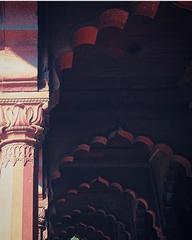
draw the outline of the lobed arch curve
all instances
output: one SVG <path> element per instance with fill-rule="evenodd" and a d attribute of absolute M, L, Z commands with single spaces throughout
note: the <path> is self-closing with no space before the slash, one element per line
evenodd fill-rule
<path fill-rule="evenodd" d="M 145 226 L 156 239 L 165 239 L 163 232 L 169 233 L 170 229 L 167 224 L 170 220 L 168 209 L 176 214 L 174 205 L 176 200 L 178 204 L 180 210 L 187 199 L 186 194 L 182 189 L 190 192 L 189 188 L 192 177 L 191 164 L 188 159 L 174 152 L 170 146 L 164 143 L 156 143 L 149 137 L 145 135 L 136 135 L 122 128 L 120 128 L 105 135 L 98 135 L 94 137 L 88 142 L 82 143 L 74 147 L 74 151 L 70 154 L 63 156 L 58 167 L 57 172 L 53 178 L 53 181 L 59 181 L 65 177 L 61 170 L 76 163 L 79 167 L 84 162 L 92 164 L 96 162 L 102 166 L 102 161 L 105 161 L 105 153 L 108 151 L 117 151 L 115 150 L 122 151 L 128 150 L 135 152 L 140 151 L 147 154 L 145 162 L 150 167 L 157 191 L 157 197 L 159 204 L 159 210 L 162 215 L 162 225 L 158 225 L 155 212 L 149 208 L 149 204 L 146 199 L 137 197 L 133 190 L 125 187 L 117 181 L 110 182 L 107 178 L 101 175 L 89 182 L 82 181 L 77 188 L 70 188 L 57 199 L 58 194 L 54 200 L 54 193 L 53 196 L 53 201 L 56 206 L 65 206 L 69 200 L 77 198 L 80 194 L 103 192 L 110 194 L 127 194 L 133 209 L 132 215 L 134 220 L 136 234 L 138 235 L 138 239 L 141 239 L 140 233 L 147 231 Z M 180 183 L 176 189 L 175 185 L 180 178 Z M 170 227 L 177 229 L 177 224 Z M 93 204 L 90 203 L 95 208 L 99 208 Z M 177 196 L 175 201 L 172 196 Z M 186 212 L 186 217 L 190 214 Z M 191 206 L 188 201 L 187 205 Z M 115 216 L 114 212 L 110 213 Z M 127 159 L 127 161 L 127 167 L 129 164 Z M 141 224 L 144 220 L 145 224 Z M 111 159 L 109 159 L 109 165 Z M 176 176 L 182 176 L 179 178 Z M 183 200 L 181 201 L 181 195 Z M 112 152 L 111 157 L 114 152 Z"/>
<path fill-rule="evenodd" d="M 131 133 L 123 129 L 119 129 L 110 133 L 106 136 L 99 135 L 93 138 L 93 140 L 88 143 L 83 143 L 74 148 L 74 151 L 70 154 L 64 155 L 59 164 L 63 166 L 68 163 L 72 163 L 79 160 L 79 156 L 84 157 L 88 162 L 88 158 L 93 158 L 98 161 L 103 158 L 102 149 L 109 148 L 128 148 L 139 145 L 144 147 L 144 152 L 147 152 L 148 156 L 148 162 L 151 163 L 155 161 L 158 157 L 170 159 L 176 162 L 184 168 L 186 173 L 186 176 L 192 178 L 192 173 L 191 164 L 189 160 L 183 156 L 174 153 L 171 147 L 166 144 L 159 143 L 155 144 L 149 137 L 141 135 L 142 136 L 135 136 Z"/>
<path fill-rule="evenodd" d="M 150 209 L 148 202 L 143 198 L 138 198 L 133 190 L 123 187 L 120 183 L 116 182 L 112 182 L 100 176 L 99 177 L 89 182 L 84 182 L 79 185 L 77 189 L 69 189 L 59 197 L 53 201 L 52 208 L 55 208 L 53 217 L 57 218 L 57 222 L 60 223 L 62 218 L 64 218 L 65 228 L 68 228 L 73 222 L 78 224 L 78 220 L 82 222 L 86 225 L 92 224 L 97 215 L 105 220 L 109 221 L 110 219 L 121 226 L 122 233 L 126 237 L 121 239 L 134 239 L 134 233 L 138 237 L 152 237 L 152 239 L 157 239 L 164 240 L 164 235 L 160 227 L 157 223 L 156 219 L 156 215 L 154 211 Z M 121 214 L 115 213 L 115 208 L 111 204 L 111 212 L 107 212 L 106 207 L 109 204 L 105 198 L 105 203 L 103 202 L 104 209 L 100 208 L 97 202 L 92 201 L 90 198 L 88 202 L 84 196 L 90 196 L 92 192 L 96 194 L 106 193 L 110 194 L 111 193 L 118 195 L 125 198 L 129 202 L 130 206 L 129 217 L 129 218 L 133 220 L 134 226 L 125 224 L 122 220 L 118 220 L 119 218 L 124 219 Z M 76 204 L 78 201 L 80 208 L 76 208 L 77 206 Z M 93 219 L 87 217 L 91 214 L 93 217 Z M 100 221 L 97 221 L 94 223 L 99 225 Z M 94 225 L 92 226 L 95 228 L 97 227 Z M 106 235 L 110 235 L 108 232 Z M 83 204 L 84 200 L 86 202 Z M 89 220 L 93 222 L 88 222 Z M 99 227 L 103 226 L 96 226 Z"/>
<path fill-rule="evenodd" d="M 132 133 L 123 129 L 118 129 L 108 134 L 109 136 L 99 135 L 95 137 L 88 143 L 83 143 L 78 145 L 71 154 L 64 156 L 61 161 L 57 171 L 57 176 L 53 178 L 53 182 L 57 179 L 62 179 L 62 169 L 78 162 L 79 166 L 84 163 L 82 161 L 83 158 L 87 164 L 92 159 L 100 164 L 104 157 L 103 151 L 104 152 L 109 149 L 121 149 L 122 151 L 125 149 L 132 149 L 134 145 L 137 152 L 139 146 L 145 154 L 146 151 L 148 157 L 145 162 L 150 166 L 157 191 L 159 205 L 162 216 L 162 226 L 168 235 L 171 234 L 171 229 L 176 229 L 174 234 L 179 234 L 178 230 L 178 223 L 174 223 L 174 221 L 170 219 L 170 214 L 172 213 L 185 211 L 186 218 L 188 219 L 191 213 L 184 208 L 186 204 L 190 210 L 192 205 L 189 201 L 188 196 L 191 196 L 191 185 L 192 181 L 191 164 L 188 159 L 174 152 L 172 148 L 168 145 L 163 143 L 154 143 L 154 141 L 147 136 L 136 136 Z M 156 215 L 151 210 L 147 201 L 142 198 L 138 198 L 133 190 L 126 189 L 118 182 L 113 182 L 111 183 L 103 177 L 100 176 L 96 179 L 94 179 L 90 182 L 82 182 L 77 189 L 68 189 L 66 194 L 71 199 L 79 194 L 87 192 L 96 191 L 99 189 L 105 192 L 112 192 L 122 194 L 128 193 L 134 208 L 135 209 L 137 205 L 137 211 L 134 212 L 136 231 L 139 235 L 141 232 L 148 231 L 153 235 L 158 235 L 159 239 L 165 239 L 161 229 L 156 223 Z M 139 218 L 144 216 L 150 227 L 145 231 L 145 225 L 139 224 L 143 221 Z M 61 197 L 61 205 L 66 203 L 66 197 Z M 179 223 L 180 220 L 176 214 L 175 217 Z M 177 203 L 177 209 L 175 206 L 175 200 Z M 168 224 L 171 220 L 172 224 Z"/>
<path fill-rule="evenodd" d="M 113 230 L 112 233 L 110 228 L 109 228 L 105 230 L 104 225 L 108 226 L 112 225 L 116 225 L 121 226 L 121 234 L 123 234 L 125 238 L 130 239 L 131 235 L 130 234 L 127 230 L 125 225 L 121 222 L 112 214 L 108 213 L 104 210 L 95 208 L 94 206 L 89 205 L 82 209 L 78 209 L 74 208 L 68 213 L 64 215 L 62 215 L 60 219 L 58 218 L 57 220 L 58 224 L 61 220 L 65 229 L 72 225 L 74 226 L 75 225 L 80 223 L 84 223 L 86 225 L 90 225 L 94 226 L 95 229 L 100 229 L 101 232 L 105 232 L 105 236 L 106 234 L 110 239 L 113 238 Z M 52 217 L 56 217 L 56 215 L 54 216 Z"/>
<path fill-rule="evenodd" d="M 123 30 L 128 18 L 129 13 L 124 10 L 116 8 L 112 8 L 102 12 L 98 18 L 97 26 L 92 25 L 88 25 L 80 27 L 73 33 L 72 41 L 71 45 L 71 49 L 65 51 L 61 51 L 56 58 L 56 69 L 59 74 L 65 70 L 70 69 L 73 67 L 75 49 L 81 46 L 86 45 L 98 46 L 102 48 L 108 48 L 112 50 L 116 54 L 123 54 L 123 50 L 120 45 L 120 40 L 116 40 L 122 37 L 118 34 Z M 111 39 L 116 39 L 115 43 Z M 118 28 L 121 31 L 117 31 Z"/>

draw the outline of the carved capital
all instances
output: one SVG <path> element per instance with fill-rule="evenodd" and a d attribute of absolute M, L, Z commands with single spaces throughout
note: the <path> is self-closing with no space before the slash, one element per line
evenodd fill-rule
<path fill-rule="evenodd" d="M 34 145 L 38 143 L 41 139 L 43 135 L 45 122 L 45 113 L 48 108 L 48 98 L 49 96 L 47 92 L 37 92 L 35 93 L 32 92 L 28 93 L 1 93 L 0 100 L 0 138 L 1 160 L 1 165 L 7 166 L 10 161 L 14 165 L 19 161 L 23 161 L 24 166 L 28 162 L 34 160 Z"/>
<path fill-rule="evenodd" d="M 24 141 L 35 139 L 38 139 L 39 135 L 41 135 L 43 131 L 44 119 L 44 114 L 48 106 L 48 95 L 40 93 L 29 93 L 22 96 L 22 93 L 16 94 L 7 94 L 3 93 L 1 98 L 0 96 L 0 136 L 2 141 L 5 142 L 9 139 L 10 141 L 13 137 L 14 132 L 14 140 L 19 141 L 23 140 Z M 25 139 L 20 139 L 23 133 L 25 135 Z"/>

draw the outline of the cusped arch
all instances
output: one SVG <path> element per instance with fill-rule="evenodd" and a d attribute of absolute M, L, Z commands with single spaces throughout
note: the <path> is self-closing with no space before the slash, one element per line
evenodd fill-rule
<path fill-rule="evenodd" d="M 147 151 L 148 155 L 147 163 L 151 166 L 155 184 L 157 188 L 158 200 L 160 204 L 160 208 L 163 218 L 163 224 L 168 234 L 169 234 L 169 227 L 177 229 L 177 224 L 167 225 L 166 222 L 170 222 L 170 214 L 175 214 L 175 201 L 179 203 L 177 211 L 181 211 L 183 209 L 184 203 L 191 208 L 191 203 L 187 202 L 187 197 L 189 194 L 185 192 L 190 186 L 192 174 L 190 161 L 184 157 L 175 153 L 169 145 L 161 143 L 156 144 L 148 137 L 143 135 L 137 136 L 123 129 L 118 129 L 112 132 L 107 136 L 99 135 L 93 138 L 93 140 L 88 143 L 87 142 L 79 145 L 75 148 L 73 153 L 64 157 L 61 162 L 63 168 L 68 164 L 73 164 L 77 163 L 81 164 L 81 159 L 85 160 L 87 165 L 90 160 L 90 156 L 95 161 L 101 162 L 101 159 L 104 159 L 105 154 L 104 154 L 107 149 L 136 149 L 141 146 L 142 151 Z M 145 234 L 141 236 L 146 236 L 149 234 L 153 235 L 155 239 L 164 239 L 162 232 L 156 222 L 156 218 L 153 212 L 149 208 L 149 206 L 146 200 L 136 197 L 134 191 L 125 188 L 118 182 L 110 182 L 106 179 L 102 177 L 98 177 L 90 182 L 82 182 L 77 189 L 68 189 L 65 196 L 62 195 L 60 202 L 56 203 L 63 206 L 68 202 L 67 197 L 72 201 L 80 195 L 78 194 L 83 194 L 92 193 L 97 194 L 101 192 L 109 194 L 111 193 L 118 194 L 127 194 L 130 204 L 134 210 L 133 215 L 135 218 L 135 228 L 138 235 Z M 190 212 L 186 212 L 186 216 L 190 215 Z M 174 196 L 177 196 L 176 200 Z M 176 214 L 177 219 L 179 220 Z"/>
<path fill-rule="evenodd" d="M 57 218 L 57 223 L 62 222 L 63 226 L 63 230 L 65 231 L 65 229 L 72 225 L 75 226 L 76 224 L 83 223 L 86 225 L 90 225 L 94 227 L 96 229 L 100 229 L 100 231 L 105 232 L 105 235 L 109 236 L 110 240 L 111 239 L 113 238 L 115 233 L 114 228 L 117 226 L 119 226 L 121 236 L 125 239 L 130 239 L 131 235 L 127 230 L 124 224 L 117 219 L 113 214 L 108 213 L 104 210 L 95 208 L 94 206 L 89 205 L 82 209 L 74 209 L 68 213 L 64 215 L 59 218 Z"/>
<path fill-rule="evenodd" d="M 74 225 L 69 226 L 65 229 L 58 233 L 53 234 L 55 235 L 53 239 L 57 238 L 60 239 L 70 239 L 75 236 L 80 238 L 81 239 L 92 239 L 107 240 L 111 240 L 111 238 L 103 233 L 104 232 L 100 230 L 95 228 L 95 227 L 91 225 L 87 225 L 81 222 L 81 223 Z"/>
<path fill-rule="evenodd" d="M 109 49 L 113 51 L 117 56 L 121 56 L 123 54 L 124 50 L 122 45 L 121 34 L 128 19 L 128 15 L 129 15 L 127 11 L 120 9 L 116 8 L 114 9 L 109 9 L 104 11 L 100 14 L 98 22 L 98 26 L 90 25 L 79 27 L 73 34 L 71 46 L 71 50 L 63 52 L 58 54 L 56 62 L 56 67 L 58 72 L 60 73 L 67 69 L 71 69 L 75 60 L 74 55 L 75 49 L 80 47 L 84 45 L 89 45 L 96 46 L 100 47 L 104 49 Z M 111 31 L 111 27 L 113 30 Z"/>
<path fill-rule="evenodd" d="M 143 145 L 146 150 L 148 154 L 148 158 L 149 164 L 157 160 L 159 156 L 162 159 L 170 159 L 177 162 L 185 169 L 186 175 L 191 178 L 192 176 L 192 172 L 191 165 L 190 161 L 186 158 L 180 155 L 174 153 L 171 147 L 166 144 L 155 144 L 149 137 L 141 135 L 136 137 L 131 133 L 123 129 L 119 129 L 112 132 L 107 136 L 99 135 L 93 138 L 93 140 L 88 143 L 84 143 L 80 144 L 75 148 L 73 153 L 64 156 L 61 161 L 62 165 L 66 163 L 73 163 L 74 161 L 78 161 L 78 155 L 86 159 L 93 158 L 98 161 L 104 157 L 103 153 L 98 149 L 107 148 L 127 147 L 132 147 L 138 144 Z M 95 148 L 97 150 L 95 153 Z"/>
<path fill-rule="evenodd" d="M 70 189 L 66 191 L 64 195 L 55 201 L 56 214 L 61 214 L 65 213 L 65 218 L 69 220 L 69 225 L 70 223 L 71 215 L 75 214 L 78 215 L 82 213 L 82 209 L 74 209 L 73 205 L 78 201 L 83 208 L 82 201 L 85 201 L 87 207 L 87 201 L 84 197 L 88 193 L 87 197 L 92 192 L 99 194 L 102 193 L 116 193 L 117 195 L 124 196 L 123 199 L 129 202 L 131 208 L 129 214 L 131 214 L 135 222 L 135 230 L 138 235 L 143 231 L 143 237 L 150 237 L 150 234 L 154 234 L 161 239 L 160 236 L 163 236 L 162 232 L 159 227 L 156 223 L 155 212 L 149 209 L 149 205 L 145 199 L 141 198 L 137 198 L 135 192 L 129 189 L 124 189 L 120 183 L 116 182 L 110 182 L 106 179 L 102 177 L 97 177 L 99 178 L 94 179 L 88 183 L 87 182 L 81 183 L 77 189 Z M 106 214 L 106 210 L 98 209 L 98 206 L 93 206 L 92 203 L 97 204 L 98 199 L 93 201 L 88 197 L 89 200 L 88 205 L 88 211 L 94 214 L 97 213 L 101 214 L 104 217 L 111 217 L 114 221 L 118 221 L 113 212 L 112 214 Z M 125 234 L 127 237 L 131 234 L 125 228 Z M 111 211 L 116 211 L 113 205 L 111 205 L 113 210 Z M 142 221 L 145 225 L 139 225 Z M 122 229 L 124 229 L 123 225 L 125 224 L 121 223 Z M 122 216 L 117 213 L 118 216 L 122 218 Z M 103 207 L 106 207 L 103 201 Z M 128 228 L 131 229 L 131 224 Z"/>

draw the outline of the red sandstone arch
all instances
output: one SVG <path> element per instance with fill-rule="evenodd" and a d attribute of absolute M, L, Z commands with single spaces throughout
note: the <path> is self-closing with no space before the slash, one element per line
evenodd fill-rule
<path fill-rule="evenodd" d="M 65 215 L 67 218 L 71 218 L 71 213 L 77 214 L 81 214 L 81 209 L 76 209 L 72 210 L 72 211 L 68 209 L 68 203 L 72 204 L 71 203 L 72 199 L 76 199 L 75 198 L 79 199 L 80 193 L 81 195 L 83 190 L 83 195 L 90 192 L 91 191 L 95 192 L 96 190 L 100 192 L 116 192 L 116 194 L 123 194 L 128 197 L 128 198 L 132 204 L 133 212 L 133 216 L 135 216 L 136 228 L 136 233 L 138 230 L 138 234 L 140 233 L 141 227 L 139 223 L 147 221 L 148 227 L 152 231 L 154 231 L 158 238 L 159 239 L 164 239 L 163 236 L 161 229 L 157 226 L 155 214 L 150 208 L 149 210 L 149 205 L 145 199 L 141 198 L 137 198 L 135 192 L 132 190 L 128 189 L 124 189 L 120 183 L 113 182 L 109 182 L 108 180 L 101 177 L 94 179 L 89 183 L 85 182 L 80 184 L 78 188 L 74 189 L 69 189 L 69 190 L 65 192 L 64 198 L 61 197 L 55 200 L 55 205 L 57 209 L 58 214 L 62 213 L 63 208 L 67 210 L 67 211 L 71 211 L 69 217 L 67 212 Z M 88 206 L 89 210 L 93 213 L 98 212 L 104 216 L 109 216 L 106 212 L 101 209 L 97 210 L 96 210 L 95 206 L 91 206 L 91 207 Z M 116 221 L 117 220 L 115 216 L 111 215 L 114 220 Z M 145 225 L 143 225 L 142 228 L 145 229 Z"/>
<path fill-rule="evenodd" d="M 75 48 L 85 45 L 98 45 L 98 42 L 100 47 L 112 49 L 111 50 L 118 56 L 123 54 L 123 50 L 121 45 L 121 37 L 119 34 L 123 29 L 127 21 L 128 17 L 128 12 L 120 9 L 109 9 L 105 11 L 99 16 L 99 20 L 98 27 L 90 25 L 81 27 L 74 32 L 71 46 L 71 50 L 59 54 L 57 58 L 56 64 L 56 68 L 57 68 L 59 73 L 66 69 L 70 69 L 73 65 L 74 53 Z M 98 41 L 98 36 L 99 34 L 101 39 L 101 32 L 104 31 L 106 36 Z M 116 30 L 122 30 L 119 32 Z M 113 30 L 111 31 L 111 27 Z M 109 31 L 109 33 L 106 32 Z"/>
<path fill-rule="evenodd" d="M 75 225 L 68 226 L 65 230 L 63 230 L 54 234 L 54 238 L 62 238 L 60 239 L 66 238 L 66 239 L 74 237 L 72 236 L 77 236 L 81 238 L 82 239 L 91 239 L 89 238 L 104 240 L 111 240 L 111 238 L 103 233 L 104 232 L 99 229 L 96 229 L 95 227 L 91 225 L 87 225 L 81 222 L 79 224 Z"/>
<path fill-rule="evenodd" d="M 76 209 L 73 210 L 68 214 L 63 215 L 65 216 L 61 216 L 61 220 L 59 217 L 56 221 L 58 222 L 62 221 L 63 222 L 65 227 L 64 230 L 71 225 L 75 226 L 78 222 L 78 225 L 80 222 L 85 224 L 86 225 L 92 225 L 95 229 L 100 228 L 100 231 L 104 232 L 103 225 L 109 224 L 109 223 L 113 225 L 113 224 L 117 226 L 121 226 L 121 233 L 125 236 L 127 236 L 129 240 L 131 236 L 130 234 L 127 230 L 124 224 L 120 221 L 114 215 L 109 213 L 102 209 L 98 209 L 93 206 L 89 205 L 86 208 L 82 209 Z M 108 229 L 105 234 L 106 235 L 111 235 L 110 233 L 110 229 Z M 91 217 L 93 221 L 89 222 L 90 217 Z M 114 236 L 109 236 L 109 240 L 110 238 Z"/>
<path fill-rule="evenodd" d="M 66 69 L 70 69 L 73 65 L 74 53 L 74 49 L 83 45 L 90 45 L 102 47 L 104 51 L 104 49 L 109 49 L 116 56 L 124 56 L 124 51 L 126 47 L 126 43 L 123 43 L 121 35 L 128 20 L 129 13 L 123 9 L 113 8 L 112 9 L 108 9 L 104 11 L 100 14 L 98 22 L 98 26 L 92 26 L 92 25 L 81 27 L 74 32 L 73 36 L 73 40 L 71 46 L 71 50 L 63 53 L 61 55 L 57 56 L 56 67 L 59 73 L 60 73 Z M 133 14 L 138 15 L 154 18 L 158 11 L 160 3 L 159 1 L 153 1 L 149 2 L 138 2 L 133 4 L 134 9 Z M 192 10 L 191 2 L 180 2 L 173 3 L 178 7 L 190 10 Z"/>
<path fill-rule="evenodd" d="M 144 145 L 149 152 L 149 157 L 148 159 L 150 163 L 156 157 L 160 155 L 163 156 L 167 156 L 171 159 L 178 162 L 185 169 L 187 177 L 192 177 L 192 172 L 191 165 L 190 161 L 186 158 L 182 156 L 175 154 L 174 153 L 170 146 L 169 146 L 165 144 L 154 144 L 152 140 L 149 137 L 145 136 L 140 136 L 136 137 L 131 133 L 125 130 L 121 129 L 120 130 L 114 131 L 107 136 L 109 137 L 103 136 L 96 136 L 90 144 L 81 144 L 77 146 L 72 154 L 64 156 L 62 160 L 61 159 L 61 164 L 64 164 L 68 162 L 73 162 L 76 158 L 77 154 L 81 152 L 85 158 L 86 154 L 84 153 L 91 154 L 93 155 L 86 155 L 89 156 L 94 156 L 97 161 L 101 158 L 102 154 L 100 152 L 96 153 L 93 152 L 93 149 L 99 147 L 108 147 L 115 146 L 113 147 L 125 145 L 125 140 L 128 145 L 131 145 L 139 143 Z M 117 135 L 118 137 L 118 141 L 120 142 L 114 142 L 111 140 L 116 139 L 117 141 Z"/>
<path fill-rule="evenodd" d="M 161 175 L 156 175 L 158 193 L 160 194 L 160 202 L 163 196 L 166 196 L 167 187 L 163 187 L 163 191 L 161 184 L 166 184 L 167 180 L 165 174 L 169 174 L 169 170 L 172 175 L 173 170 L 171 166 L 175 163 L 176 170 L 179 165 L 181 170 L 183 168 L 185 175 L 183 178 L 185 186 L 182 186 L 185 188 L 192 176 L 191 167 L 189 160 L 182 156 L 175 154 L 171 148 L 171 147 L 165 144 L 154 144 L 152 140 L 146 136 L 142 136 L 136 137 L 131 133 L 121 129 L 121 130 L 114 131 L 107 137 L 103 136 L 99 136 L 94 139 L 91 144 L 81 145 L 78 147 L 70 157 L 70 161 L 78 161 L 77 153 L 81 152 L 84 154 L 88 154 L 94 152 L 95 147 L 99 153 L 101 148 L 107 148 L 108 146 L 113 147 L 122 146 L 121 143 L 123 143 L 123 145 L 128 147 L 135 144 L 141 144 L 146 147 L 150 153 L 148 159 L 153 169 L 154 174 L 156 174 L 155 169 L 155 165 L 165 165 L 164 173 L 160 172 Z M 110 184 L 109 182 L 103 182 L 102 178 L 98 178 L 97 182 L 102 185 L 103 183 L 103 188 L 110 188 L 111 191 L 122 192 L 122 186 L 117 183 Z M 153 226 L 150 230 L 156 232 L 160 239 L 164 239 L 163 235 L 157 226 L 155 226 L 154 221 L 150 220 L 152 217 L 151 212 L 147 212 L 147 217 L 149 221 L 151 221 Z M 86 191 L 91 189 L 91 185 L 88 183 L 83 183 L 81 186 L 81 191 Z M 138 199 L 138 203 L 144 207 L 147 211 L 149 211 L 147 202 L 142 199 Z M 130 197 L 133 199 L 133 205 L 135 205 L 135 199 L 136 197 L 134 192 L 129 190 L 128 192 Z M 166 206 L 170 207 L 170 202 L 163 201 L 162 203 L 166 208 Z M 101 155 L 97 154 L 95 158 L 96 161 L 99 161 Z M 66 162 L 67 157 L 63 159 L 63 168 Z M 171 186 L 168 181 L 168 186 Z M 163 214 L 168 214 L 163 211 Z M 89 157 L 87 159 L 89 162 Z M 112 140 L 116 140 L 113 142 Z M 78 194 L 77 192 L 74 193 Z"/>

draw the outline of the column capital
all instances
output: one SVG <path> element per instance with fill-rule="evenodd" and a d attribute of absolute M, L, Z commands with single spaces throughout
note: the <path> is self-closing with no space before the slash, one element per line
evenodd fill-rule
<path fill-rule="evenodd" d="M 0 149 L 2 149 L 3 160 L 2 164 L 6 166 L 10 161 L 15 165 L 17 161 L 24 160 L 24 165 L 29 161 L 33 161 L 34 157 L 34 145 L 40 142 L 43 135 L 44 129 L 45 112 L 48 111 L 49 96 L 49 92 L 21 92 L 17 93 L 1 93 L 0 96 Z"/>

